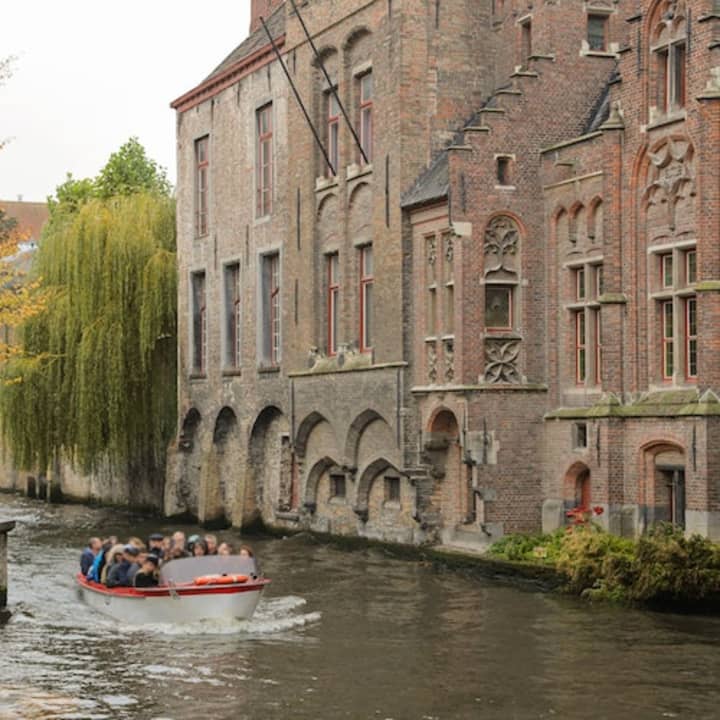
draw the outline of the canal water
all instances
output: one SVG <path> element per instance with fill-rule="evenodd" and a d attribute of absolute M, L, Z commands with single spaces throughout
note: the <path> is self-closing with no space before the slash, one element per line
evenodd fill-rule
<path fill-rule="evenodd" d="M 720 718 L 720 619 L 629 611 L 508 587 L 388 557 L 379 550 L 345 552 L 305 537 L 251 540 L 272 582 L 252 621 L 178 626 L 123 626 L 79 604 L 73 582 L 81 548 L 91 534 L 146 535 L 153 530 L 171 531 L 175 526 L 121 512 L 76 506 L 55 506 L 0 494 L 0 517 L 19 521 L 10 538 L 10 603 L 15 615 L 0 631 L 0 719 L 277 720 L 482 720 L 579 719 L 638 720 L 668 718 L 699 720 Z M 220 537 L 238 542 L 240 536 L 229 530 Z"/>

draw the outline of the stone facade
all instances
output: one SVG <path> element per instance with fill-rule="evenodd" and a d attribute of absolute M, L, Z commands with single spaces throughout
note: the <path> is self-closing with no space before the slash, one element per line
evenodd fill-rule
<path fill-rule="evenodd" d="M 710 0 L 686 2 L 464 0 L 371 2 L 315 0 L 296 3 L 317 49 L 317 57 L 290 2 L 253 1 L 252 33 L 203 83 L 176 101 L 178 137 L 179 347 L 179 434 L 169 457 L 165 504 L 167 514 L 189 512 L 204 522 L 248 523 L 258 516 L 269 524 L 413 543 L 434 541 L 480 547 L 508 532 L 558 527 L 567 509 L 581 502 L 604 506 L 603 521 L 618 532 L 634 533 L 665 517 L 712 535 L 720 533 L 715 415 L 720 411 L 718 365 L 709 349 L 720 343 L 719 138 L 718 9 Z M 263 16 L 303 104 L 298 104 L 259 19 Z M 675 366 L 662 369 L 673 341 Z M 683 312 L 695 334 L 684 336 Z M 669 284 L 657 286 L 664 267 Z M 326 154 L 315 143 L 308 117 Z"/>

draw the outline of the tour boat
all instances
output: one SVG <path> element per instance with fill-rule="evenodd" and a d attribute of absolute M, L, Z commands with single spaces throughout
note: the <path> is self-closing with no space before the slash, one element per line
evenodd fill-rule
<path fill-rule="evenodd" d="M 159 572 L 159 586 L 149 588 L 117 587 L 109 588 L 102 584 L 87 580 L 81 573 L 76 576 L 82 598 L 89 606 L 123 622 L 140 624 L 151 623 L 182 623 L 212 619 L 249 619 L 254 612 L 263 590 L 270 580 L 257 575 L 254 559 L 237 556 L 208 556 L 176 559 L 163 564 Z"/>

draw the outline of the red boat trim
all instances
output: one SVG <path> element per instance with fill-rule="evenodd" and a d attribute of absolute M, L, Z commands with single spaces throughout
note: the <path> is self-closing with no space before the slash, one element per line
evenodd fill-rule
<path fill-rule="evenodd" d="M 167 586 L 160 586 L 153 588 L 146 588 L 122 587 L 110 588 L 101 584 L 88 580 L 79 572 L 76 577 L 78 584 L 84 588 L 100 594 L 115 597 L 121 597 L 129 599 L 141 599 L 157 597 L 167 597 L 173 595 L 183 596 L 200 595 L 235 594 L 245 592 L 255 592 L 263 590 L 270 580 L 265 578 L 246 583 L 237 583 L 221 585 L 213 585 L 197 586 L 192 583 L 174 585 L 171 589 Z"/>

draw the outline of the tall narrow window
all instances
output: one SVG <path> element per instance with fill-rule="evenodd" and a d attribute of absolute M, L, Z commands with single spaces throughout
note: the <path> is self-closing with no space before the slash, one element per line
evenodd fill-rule
<path fill-rule="evenodd" d="M 671 46 L 671 69 L 672 73 L 671 96 L 671 104 L 675 107 L 680 108 L 685 106 L 686 74 L 686 50 L 685 43 L 677 43 Z"/>
<path fill-rule="evenodd" d="M 584 311 L 580 311 L 575 314 L 575 348 L 576 382 L 579 384 L 584 384 L 587 376 L 586 335 L 586 317 Z"/>
<path fill-rule="evenodd" d="M 196 189 L 195 216 L 196 220 L 195 225 L 196 236 L 201 237 L 207 235 L 208 231 L 208 183 L 209 173 L 208 136 L 195 140 L 195 154 L 196 170 L 195 185 Z"/>
<path fill-rule="evenodd" d="M 576 291 L 576 300 L 582 300 L 586 298 L 586 275 L 585 268 L 581 267 L 575 271 Z"/>
<path fill-rule="evenodd" d="M 602 337 L 601 314 L 601 310 L 596 310 L 593 312 L 594 318 L 595 344 L 595 385 L 601 385 L 602 381 Z"/>
<path fill-rule="evenodd" d="M 327 175 L 330 177 L 337 175 L 339 167 L 339 130 L 340 108 L 334 92 L 330 91 L 326 94 L 327 114 L 327 136 L 328 154 L 332 168 L 327 168 Z"/>
<path fill-rule="evenodd" d="M 679 26 L 674 32 L 675 37 L 666 39 L 664 44 L 655 50 L 655 67 L 656 101 L 657 108 L 665 113 L 685 107 L 686 101 L 686 85 L 687 57 L 683 26 Z M 678 37 L 682 37 L 681 41 L 677 41 Z"/>
<path fill-rule="evenodd" d="M 360 143 L 367 159 L 368 163 L 372 163 L 373 151 L 373 77 L 372 72 L 368 72 L 359 77 L 360 91 Z"/>
<path fill-rule="evenodd" d="M 661 302 L 662 320 L 662 377 L 667 380 L 672 379 L 674 371 L 674 336 L 673 321 L 674 317 L 673 304 L 673 300 Z"/>
<path fill-rule="evenodd" d="M 240 344 L 241 336 L 241 311 L 240 266 L 237 262 L 225 266 L 224 274 L 225 292 L 225 360 L 224 364 L 227 369 L 238 369 L 241 364 L 241 348 Z"/>
<path fill-rule="evenodd" d="M 511 166 L 511 158 L 507 156 L 498 156 L 496 159 L 496 168 L 497 184 L 503 186 L 511 185 L 511 174 L 510 170 Z"/>
<path fill-rule="evenodd" d="M 666 254 L 660 255 L 661 271 L 661 288 L 673 288 L 673 253 L 668 253 Z"/>
<path fill-rule="evenodd" d="M 199 272 L 191 274 L 192 299 L 192 374 L 204 374 L 206 370 L 207 317 L 205 272 Z"/>
<path fill-rule="evenodd" d="M 595 294 L 597 299 L 602 296 L 604 292 L 604 281 L 603 266 L 598 264 L 595 268 Z"/>
<path fill-rule="evenodd" d="M 532 24 L 529 19 L 521 24 L 521 64 L 523 68 L 527 68 L 529 65 L 529 61 L 532 54 Z"/>
<path fill-rule="evenodd" d="M 272 210 L 273 150 L 272 104 L 269 104 L 257 111 L 257 200 L 256 211 L 259 218 L 270 214 Z"/>
<path fill-rule="evenodd" d="M 360 248 L 360 347 L 361 351 L 366 351 L 372 348 L 373 344 L 373 312 L 372 301 L 374 277 L 373 272 L 373 255 L 372 246 L 368 245 Z"/>
<path fill-rule="evenodd" d="M 602 52 L 607 50 L 607 37 L 608 17 L 605 15 L 592 15 L 588 15 L 587 30 L 587 36 L 588 46 L 591 51 L 595 51 Z"/>
<path fill-rule="evenodd" d="M 695 297 L 690 297 L 685 302 L 685 330 L 686 374 L 687 379 L 693 380 L 697 380 L 697 301 Z"/>
<path fill-rule="evenodd" d="M 697 261 L 696 250 L 691 250 L 686 252 L 685 259 L 685 278 L 687 286 L 697 283 Z"/>
<path fill-rule="evenodd" d="M 340 283 L 339 285 L 339 257 L 337 253 L 327 255 L 327 300 L 328 328 L 327 345 L 328 355 L 333 355 L 337 354 L 338 332 L 339 304 Z"/>
<path fill-rule="evenodd" d="M 281 345 L 281 317 L 280 294 L 280 260 L 278 253 L 262 256 L 262 314 L 263 330 L 262 339 L 263 361 L 272 366 L 278 365 L 280 361 Z"/>

